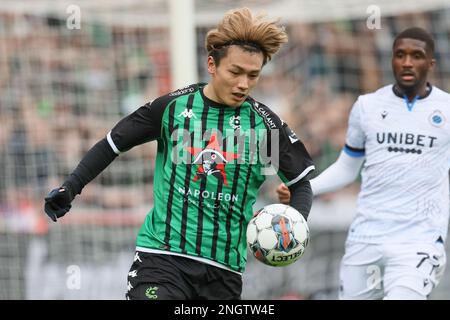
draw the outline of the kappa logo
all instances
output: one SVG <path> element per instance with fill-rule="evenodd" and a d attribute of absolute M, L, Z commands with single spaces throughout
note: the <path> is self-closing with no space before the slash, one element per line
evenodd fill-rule
<path fill-rule="evenodd" d="M 385 119 L 388 114 L 388 113 L 385 109 L 381 114 L 382 119 Z"/>
<path fill-rule="evenodd" d="M 133 278 L 137 276 L 137 270 L 132 270 L 134 271 L 130 271 L 128 274 L 129 277 Z"/>
<path fill-rule="evenodd" d="M 183 116 L 185 119 L 186 117 L 190 119 L 193 117 L 195 119 L 197 119 L 197 116 L 193 113 L 192 109 L 190 109 L 186 108 L 185 110 L 178 115 L 178 117 Z"/>
<path fill-rule="evenodd" d="M 127 291 L 130 292 L 132 288 L 133 289 L 134 288 L 131 284 L 131 283 L 129 280 L 127 286 Z"/>
<path fill-rule="evenodd" d="M 135 256 L 133 262 L 134 262 L 138 261 L 142 263 L 142 261 L 139 256 L 139 253 L 137 252 L 136 251 Z"/>
<path fill-rule="evenodd" d="M 294 131 L 289 127 L 288 127 L 286 123 L 286 127 L 285 125 L 285 122 L 282 120 L 281 119 L 282 126 L 286 128 L 285 129 L 286 132 L 290 140 L 291 144 L 295 143 L 295 142 L 299 141 L 299 140 Z"/>
<path fill-rule="evenodd" d="M 290 129 L 289 129 L 290 131 L 289 138 L 291 142 L 291 144 L 295 143 L 295 142 L 299 141 L 299 140 L 295 133 Z"/>

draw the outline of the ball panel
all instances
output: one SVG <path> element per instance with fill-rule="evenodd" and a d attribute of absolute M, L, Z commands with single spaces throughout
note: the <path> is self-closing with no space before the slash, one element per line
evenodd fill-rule
<path fill-rule="evenodd" d="M 247 229 L 246 235 L 247 237 L 247 241 L 249 244 L 253 244 L 256 240 L 257 236 L 257 229 L 255 223 L 254 225 L 254 221 L 251 221 L 248 226 Z"/>
<path fill-rule="evenodd" d="M 264 263 L 266 263 L 266 258 L 264 252 L 260 249 L 262 248 L 257 248 L 254 253 L 255 258 L 260 261 Z"/>
<path fill-rule="evenodd" d="M 304 219 L 303 217 L 298 211 L 291 207 L 290 207 L 286 209 L 285 215 L 286 215 L 290 218 L 292 222 L 303 221 L 304 221 Z"/>
<path fill-rule="evenodd" d="M 263 229 L 265 230 L 261 230 L 258 234 L 257 239 L 261 247 L 267 250 L 270 250 L 276 247 L 277 243 L 277 239 L 276 235 L 273 231 L 272 229 Z"/>
<path fill-rule="evenodd" d="M 263 211 L 256 217 L 255 222 L 256 225 L 259 231 L 264 229 L 271 228 L 272 224 L 272 215 L 268 214 L 268 213 Z"/>
<path fill-rule="evenodd" d="M 284 204 L 270 204 L 272 205 L 265 206 L 264 209 L 267 212 L 273 215 L 283 214 L 288 208 L 290 206 L 288 206 Z"/>
<path fill-rule="evenodd" d="M 294 223 L 293 230 L 295 237 L 299 242 L 304 243 L 307 239 L 309 236 L 309 231 L 307 225 L 301 222 L 299 222 L 295 224 Z"/>

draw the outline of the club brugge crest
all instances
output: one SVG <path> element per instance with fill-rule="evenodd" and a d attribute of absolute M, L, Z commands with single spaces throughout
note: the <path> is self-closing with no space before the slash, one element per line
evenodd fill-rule
<path fill-rule="evenodd" d="M 432 125 L 436 127 L 441 127 L 446 123 L 446 119 L 440 110 L 436 110 L 429 116 L 429 120 Z"/>

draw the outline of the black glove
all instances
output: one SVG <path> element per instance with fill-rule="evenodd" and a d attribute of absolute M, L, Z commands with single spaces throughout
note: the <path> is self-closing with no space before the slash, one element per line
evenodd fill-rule
<path fill-rule="evenodd" d="M 52 190 L 45 199 L 45 204 L 44 208 L 47 215 L 55 222 L 57 221 L 57 218 L 60 218 L 66 214 L 71 208 L 71 203 L 74 198 L 73 192 L 68 187 L 63 185 L 62 187 L 58 188 Z"/>

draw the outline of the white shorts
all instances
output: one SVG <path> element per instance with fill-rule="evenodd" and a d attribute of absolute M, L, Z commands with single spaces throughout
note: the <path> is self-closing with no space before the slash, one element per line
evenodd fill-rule
<path fill-rule="evenodd" d="M 433 289 L 439 282 L 444 272 L 446 261 L 445 247 L 442 243 L 426 244 L 382 244 L 348 243 L 346 247 L 346 252 L 341 262 L 340 277 L 340 286 L 339 299 L 346 299 L 406 299 L 426 299 Z"/>

